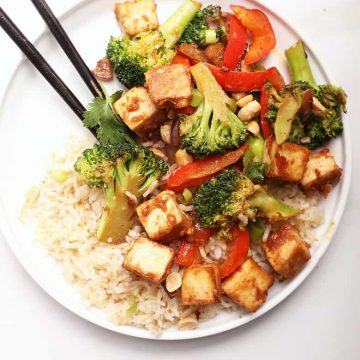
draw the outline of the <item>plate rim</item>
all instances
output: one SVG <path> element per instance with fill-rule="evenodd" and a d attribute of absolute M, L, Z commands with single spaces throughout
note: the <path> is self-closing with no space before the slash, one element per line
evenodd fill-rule
<path fill-rule="evenodd" d="M 273 299 L 269 299 L 264 307 L 260 308 L 257 312 L 250 315 L 243 321 L 241 317 L 230 320 L 227 323 L 213 326 L 208 329 L 199 329 L 183 332 L 177 331 L 167 336 L 166 329 L 160 337 L 153 336 L 148 330 L 129 325 L 116 325 L 107 320 L 106 322 L 94 318 L 88 313 L 79 311 L 75 306 L 57 298 L 56 294 L 47 286 L 45 281 L 33 271 L 27 261 L 11 240 L 12 236 L 12 232 L 10 228 L 6 223 L 6 213 L 0 201 L 0 230 L 7 244 L 16 258 L 35 283 L 48 295 L 54 300 L 68 310 L 91 323 L 108 330 L 124 335 L 151 340 L 188 340 L 200 338 L 218 334 L 228 331 L 246 324 L 258 318 L 271 310 L 282 302 L 293 292 L 297 289 L 312 272 L 328 249 L 338 230 L 348 199 L 350 188 L 352 168 L 352 149 L 349 122 L 344 121 L 343 142 L 344 169 L 341 183 L 340 196 L 334 215 L 330 222 L 335 222 L 335 228 L 331 235 L 325 239 L 325 234 L 320 238 L 319 242 L 327 242 L 317 250 L 316 259 L 299 274 Z M 259 8 L 270 14 L 287 27 L 299 38 L 304 42 L 307 51 L 322 72 L 329 83 L 334 83 L 333 79 L 328 73 L 326 68 L 313 51 L 306 37 L 301 36 L 297 26 L 291 25 L 281 16 L 267 6 L 256 0 L 247 0 Z M 3 106 L 6 100 L 8 90 L 19 69 L 27 60 L 23 54 L 19 53 L 20 58 L 4 88 L 0 95 L 0 119 L 2 118 Z M 60 14 L 57 18 L 61 21 L 67 18 L 85 6 L 96 0 L 75 0 L 75 3 Z M 35 38 L 32 44 L 37 45 L 40 40 L 50 32 L 45 27 Z M 343 120 L 348 116 L 343 115 Z"/>

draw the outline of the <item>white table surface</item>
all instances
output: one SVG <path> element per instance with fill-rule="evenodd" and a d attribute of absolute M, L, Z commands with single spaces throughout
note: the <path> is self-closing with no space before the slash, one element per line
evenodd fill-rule
<path fill-rule="evenodd" d="M 353 174 L 350 195 L 342 221 L 330 247 L 317 268 L 301 286 L 286 300 L 269 313 L 250 324 L 223 334 L 192 341 L 168 342 L 147 341 L 124 336 L 102 329 L 83 320 L 62 307 L 38 287 L 25 272 L 12 253 L 0 233 L 0 359 L 8 360 L 17 359 L 88 359 L 213 359 L 235 357 L 241 359 L 342 359 L 351 360 L 360 358 L 360 229 L 360 192 L 358 188 L 360 181 L 360 101 L 358 87 L 360 83 L 360 2 L 356 0 L 290 0 L 262 0 L 261 2 L 277 12 L 304 35 L 333 78 L 346 89 L 349 95 L 348 107 L 353 147 Z M 45 26 L 28 0 L 1 0 L 0 4 L 21 27 L 30 39 L 34 39 Z M 20 53 L 0 30 L 0 52 L 1 56 L 0 89 L 2 93 Z M 70 7 L 74 0 L 59 1 L 48 0 L 57 15 Z"/>

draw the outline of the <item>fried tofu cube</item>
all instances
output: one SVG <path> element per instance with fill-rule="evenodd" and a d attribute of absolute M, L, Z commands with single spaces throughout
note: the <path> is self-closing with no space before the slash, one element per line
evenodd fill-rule
<path fill-rule="evenodd" d="M 326 197 L 332 188 L 340 179 L 342 174 L 342 170 L 336 163 L 334 158 L 330 153 L 329 149 L 324 149 L 318 152 L 310 154 L 309 160 L 303 177 L 301 181 L 301 184 L 304 190 L 310 190 L 317 189 L 321 191 Z"/>
<path fill-rule="evenodd" d="M 113 105 L 115 111 L 122 119 L 131 130 L 141 137 L 146 137 L 152 131 L 159 127 L 167 119 L 163 111 L 157 108 L 152 101 L 147 91 L 144 87 L 134 87 L 123 94 L 121 98 L 116 101 Z"/>
<path fill-rule="evenodd" d="M 222 282 L 222 289 L 227 296 L 250 312 L 255 312 L 265 301 L 268 294 L 268 290 L 272 285 L 274 281 L 273 276 L 256 263 L 252 258 L 248 258 L 237 270 Z"/>
<path fill-rule="evenodd" d="M 287 279 L 294 277 L 304 266 L 311 257 L 309 249 L 309 244 L 304 241 L 296 229 L 286 223 L 278 230 L 270 234 L 267 240 L 263 243 L 262 247 L 264 251 L 267 260 L 275 271 L 284 278 Z"/>
<path fill-rule="evenodd" d="M 146 86 L 155 105 L 160 108 L 166 107 L 172 104 L 174 107 L 179 108 L 190 105 L 192 97 L 192 84 L 191 75 L 188 67 L 178 64 L 172 64 L 154 68 L 145 73 L 146 82 Z"/>
<path fill-rule="evenodd" d="M 135 241 L 132 247 L 127 254 L 124 260 L 123 265 L 124 268 L 154 283 L 159 284 L 165 279 L 169 272 L 174 260 L 175 253 L 173 249 L 165 245 L 155 242 L 141 236 L 139 239 Z"/>
<path fill-rule="evenodd" d="M 176 200 L 175 193 L 167 190 L 162 192 L 155 197 L 139 205 L 136 210 L 140 220 L 146 231 L 150 239 L 157 241 L 161 241 L 166 242 L 178 237 L 185 235 L 187 226 L 189 221 L 185 213 L 181 209 Z"/>
<path fill-rule="evenodd" d="M 286 142 L 278 145 L 274 137 L 270 137 L 266 139 L 265 146 L 263 161 L 269 165 L 269 168 L 265 175 L 270 178 L 292 182 L 300 182 L 303 177 L 309 157 L 310 152 L 306 147 Z"/>
<path fill-rule="evenodd" d="M 124 31 L 127 35 L 132 36 L 136 35 L 141 32 L 147 31 L 154 30 L 158 29 L 159 25 L 156 10 L 156 5 L 154 0 L 137 0 L 135 1 L 129 1 L 121 3 L 116 3 L 114 9 L 115 14 L 118 21 Z"/>
<path fill-rule="evenodd" d="M 221 280 L 217 264 L 206 264 L 204 265 L 194 265 L 185 269 L 183 275 L 181 292 L 182 305 L 203 305 L 215 303 L 219 301 L 221 294 Z"/>

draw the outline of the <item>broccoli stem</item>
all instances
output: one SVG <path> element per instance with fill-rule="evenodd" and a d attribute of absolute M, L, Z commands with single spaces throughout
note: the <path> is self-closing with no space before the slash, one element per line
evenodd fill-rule
<path fill-rule="evenodd" d="M 228 109 L 226 105 L 226 98 L 225 94 L 220 86 L 215 79 L 210 71 L 207 66 L 202 63 L 198 63 L 190 68 L 190 70 L 198 89 L 209 103 L 213 110 L 214 114 L 213 118 L 221 121 L 227 123 L 227 117 Z"/>
<path fill-rule="evenodd" d="M 196 89 L 193 89 L 192 92 L 193 96 L 192 97 L 191 106 L 195 107 L 199 107 L 202 102 L 203 102 L 204 98 L 200 91 Z"/>
<path fill-rule="evenodd" d="M 168 48 L 173 48 L 183 33 L 187 25 L 188 25 L 195 15 L 201 8 L 201 3 L 191 0 L 186 0 L 161 26 L 158 28 L 164 37 L 165 41 L 165 46 Z"/>
<path fill-rule="evenodd" d="M 285 50 L 285 54 L 289 65 L 292 76 L 293 81 L 306 81 L 312 86 L 317 89 L 318 87 L 314 79 L 307 57 L 302 41 L 299 40 L 296 44 L 289 48 Z"/>

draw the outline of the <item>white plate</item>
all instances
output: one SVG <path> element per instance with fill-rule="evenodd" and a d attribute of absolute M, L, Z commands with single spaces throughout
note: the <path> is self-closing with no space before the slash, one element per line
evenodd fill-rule
<path fill-rule="evenodd" d="M 35 241 L 32 227 L 19 222 L 18 215 L 23 203 L 24 194 L 29 187 L 40 182 L 45 173 L 51 153 L 60 147 L 70 135 L 82 136 L 87 132 L 76 117 L 31 65 L 26 61 L 21 61 L 2 98 L 0 124 L 0 161 L 1 165 L 0 188 L 0 222 L 1 228 L 11 248 L 24 267 L 32 277 L 47 293 L 68 309 L 85 319 L 100 326 L 120 333 L 138 337 L 154 339 L 152 335 L 145 330 L 127 326 L 117 326 L 109 322 L 105 315 L 100 310 L 87 308 L 81 301 L 77 290 L 65 282 L 60 269 Z M 300 274 L 290 281 L 276 284 L 272 287 L 267 302 L 254 314 L 248 314 L 240 317 L 238 313 L 222 314 L 211 320 L 201 323 L 197 330 L 181 332 L 171 329 L 164 332 L 161 339 L 170 340 L 191 339 L 219 333 L 247 323 L 267 312 L 284 299 L 297 288 L 315 267 L 329 245 L 332 234 L 339 223 L 346 201 L 350 183 L 351 161 L 350 140 L 348 122 L 344 121 L 344 135 L 331 143 L 331 150 L 340 166 L 344 169 L 342 181 L 322 204 L 326 211 L 325 223 L 317 229 L 317 233 L 321 240 L 311 248 L 312 258 Z M 113 0 L 83 1 L 62 16 L 61 21 L 77 48 L 91 68 L 103 55 L 110 35 L 118 35 L 120 31 L 112 13 Z M 85 105 L 91 100 L 90 94 L 54 39 L 46 32 L 37 39 L 36 45 L 64 80 Z M 267 64 L 276 65 L 283 74 L 288 77 L 286 62 L 282 54 L 284 49 L 292 45 L 300 36 L 288 24 L 256 2 L 250 0 L 241 2 L 244 6 L 262 8 L 269 17 L 277 36 L 277 49 L 268 57 Z M 310 50 L 308 54 L 317 83 L 331 82 L 320 63 Z M 169 13 L 175 9 L 180 1 L 157 0 L 160 20 L 164 20 Z M 228 1 L 213 1 L 203 3 L 219 3 L 226 9 Z M 119 85 L 115 82 L 110 86 L 110 92 Z M 33 20 L 41 21 L 40 17 Z"/>

